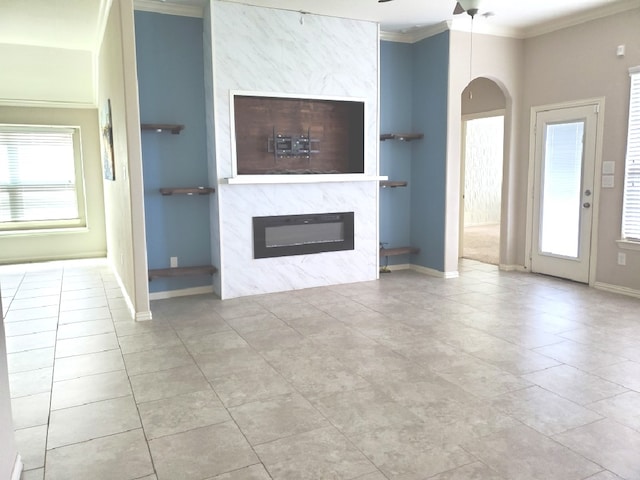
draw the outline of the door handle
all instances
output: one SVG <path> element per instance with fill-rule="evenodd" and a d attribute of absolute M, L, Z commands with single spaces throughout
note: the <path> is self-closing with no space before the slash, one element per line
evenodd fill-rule
<path fill-rule="evenodd" d="M 590 208 L 591 206 L 592 205 L 588 202 L 584 202 L 586 203 L 583 203 L 583 207 L 586 208 Z"/>

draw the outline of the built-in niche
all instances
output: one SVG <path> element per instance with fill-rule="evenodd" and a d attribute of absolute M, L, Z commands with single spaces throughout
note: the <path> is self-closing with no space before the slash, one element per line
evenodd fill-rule
<path fill-rule="evenodd" d="M 364 102 L 359 100 L 278 97 L 234 94 L 232 99 L 235 133 L 235 147 L 237 175 L 289 174 L 364 174 Z"/>

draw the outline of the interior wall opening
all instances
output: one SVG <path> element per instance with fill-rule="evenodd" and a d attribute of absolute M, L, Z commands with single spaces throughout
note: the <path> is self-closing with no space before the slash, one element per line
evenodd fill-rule
<path fill-rule="evenodd" d="M 506 99 L 498 85 L 486 78 L 478 78 L 471 82 L 462 93 L 461 180 L 460 243 L 459 247 L 460 257 L 496 265 L 500 265 L 500 247 L 502 188 L 502 176 L 504 160 L 504 118 Z"/>

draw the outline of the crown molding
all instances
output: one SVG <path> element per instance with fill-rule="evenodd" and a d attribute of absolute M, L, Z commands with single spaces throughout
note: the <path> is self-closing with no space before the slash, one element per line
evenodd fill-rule
<path fill-rule="evenodd" d="M 97 29 L 97 33 L 96 42 L 93 50 L 95 54 L 99 53 L 102 43 L 112 4 L 112 0 L 100 0 L 98 16 Z"/>
<path fill-rule="evenodd" d="M 640 7 L 640 0 L 622 0 L 611 4 L 590 10 L 583 13 L 575 14 L 527 28 L 513 28 L 501 27 L 477 21 L 473 26 L 473 33 L 490 35 L 520 39 L 530 38 L 616 14 L 635 9 Z M 409 30 L 404 32 L 392 32 L 380 31 L 380 40 L 406 43 L 414 43 L 447 30 L 465 32 L 471 32 L 471 22 L 466 16 L 442 22 L 431 26 Z"/>
<path fill-rule="evenodd" d="M 436 35 L 450 29 L 451 25 L 451 21 L 444 21 L 437 24 L 425 27 L 412 29 L 402 32 L 392 32 L 380 31 L 380 39 L 383 40 L 402 43 L 415 43 L 422 40 Z"/>
<path fill-rule="evenodd" d="M 521 38 L 529 38 L 553 32 L 561 29 L 570 27 L 608 16 L 638 8 L 640 8 L 640 0 L 623 0 L 607 5 L 586 11 L 586 12 L 575 14 L 531 27 L 523 29 Z"/>
<path fill-rule="evenodd" d="M 165 14 L 190 17 L 203 18 L 204 16 L 204 7 L 192 5 L 179 4 L 168 2 L 153 0 L 134 0 L 134 9 L 140 11 L 152 12 Z"/>
<path fill-rule="evenodd" d="M 491 24 L 477 21 L 472 25 L 472 24 L 468 17 L 456 17 L 451 23 L 450 31 L 469 32 L 473 31 L 473 33 L 514 38 L 523 38 L 521 30 L 513 28 L 496 26 Z"/>
<path fill-rule="evenodd" d="M 381 31 L 380 36 L 381 40 L 405 43 L 414 43 L 433 36 L 448 30 L 453 31 L 469 32 L 471 29 L 471 22 L 465 19 L 454 19 L 441 22 L 435 25 L 414 29 L 404 32 L 389 32 Z M 519 34 L 518 30 L 480 23 L 476 23 L 473 27 L 473 33 L 516 38 L 523 38 Z"/>

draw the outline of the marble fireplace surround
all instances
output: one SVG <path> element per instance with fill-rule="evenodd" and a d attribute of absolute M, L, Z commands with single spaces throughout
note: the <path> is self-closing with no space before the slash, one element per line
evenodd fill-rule
<path fill-rule="evenodd" d="M 218 215 L 216 228 L 219 232 L 219 295 L 223 298 L 236 298 L 251 295 L 371 280 L 378 278 L 378 197 L 379 193 L 377 104 L 378 100 L 378 27 L 375 23 L 305 14 L 305 21 L 300 24 L 300 13 L 224 2 L 212 2 L 211 23 L 213 51 L 213 111 L 215 122 L 215 163 Z M 332 174 L 238 175 L 234 147 L 232 103 L 234 92 L 259 92 L 269 96 L 286 96 L 302 98 L 339 98 L 364 102 L 364 173 Z M 354 250 L 258 259 L 253 258 L 253 217 L 309 214 L 354 211 Z M 290 69 L 301 57 L 307 60 L 297 69 Z"/>

